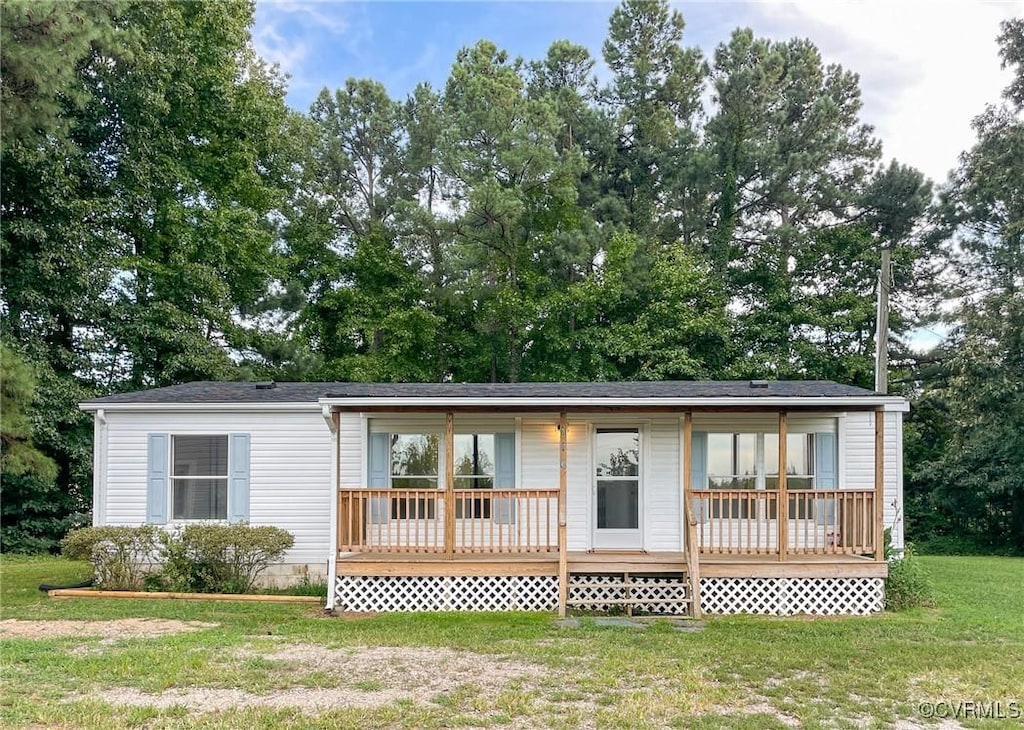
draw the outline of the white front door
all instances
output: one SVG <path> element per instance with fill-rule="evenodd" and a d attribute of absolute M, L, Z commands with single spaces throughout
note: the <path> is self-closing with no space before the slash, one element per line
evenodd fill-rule
<path fill-rule="evenodd" d="M 598 549 L 641 549 L 643 544 L 641 529 L 641 502 L 642 496 L 640 466 L 640 433 L 637 427 L 597 427 L 594 434 L 593 515 L 593 548 Z"/>

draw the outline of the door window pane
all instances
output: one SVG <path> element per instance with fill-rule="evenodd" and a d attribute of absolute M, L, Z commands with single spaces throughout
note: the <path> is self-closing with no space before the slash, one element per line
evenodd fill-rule
<path fill-rule="evenodd" d="M 598 429 L 596 436 L 595 454 L 596 458 L 596 476 L 601 477 L 636 477 L 639 473 L 639 435 L 637 429 Z"/>
<path fill-rule="evenodd" d="M 597 527 L 601 529 L 637 529 L 639 512 L 639 488 L 638 481 L 633 479 L 615 480 L 599 480 L 597 482 Z"/>

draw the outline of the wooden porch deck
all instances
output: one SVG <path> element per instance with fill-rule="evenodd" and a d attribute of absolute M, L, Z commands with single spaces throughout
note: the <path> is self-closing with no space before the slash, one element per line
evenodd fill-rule
<path fill-rule="evenodd" d="M 450 558 L 424 553 L 384 553 L 362 552 L 338 558 L 336 565 L 338 576 L 398 576 L 431 575 L 441 576 L 546 575 L 558 576 L 559 572 L 559 558 L 557 554 L 504 553 L 486 554 L 456 554 Z M 781 563 L 775 555 L 740 555 L 711 554 L 700 556 L 700 576 L 709 578 L 808 577 L 822 578 L 887 577 L 887 564 L 868 557 L 847 554 L 809 555 L 793 555 Z M 653 574 L 664 573 L 681 574 L 687 572 L 687 555 L 683 552 L 652 552 L 568 551 L 567 556 L 567 573 L 572 574 Z"/>
<path fill-rule="evenodd" d="M 440 596 L 455 606 L 448 584 L 480 583 L 480 590 L 507 590 L 509 585 L 536 584 L 535 605 L 548 605 L 546 591 L 557 589 L 557 609 L 564 617 L 567 607 L 634 603 L 686 605 L 694 618 L 701 616 L 703 582 L 714 594 L 706 605 L 729 612 L 748 605 L 756 612 L 767 610 L 792 611 L 794 605 L 805 605 L 804 611 L 835 610 L 834 600 L 844 601 L 842 583 L 880 583 L 888 568 L 883 556 L 884 412 L 876 409 L 874 487 L 846 488 L 788 489 L 786 470 L 779 472 L 776 489 L 721 490 L 693 484 L 693 469 L 682 469 L 680 483 L 682 534 L 678 552 L 610 551 L 581 552 L 568 550 L 567 523 L 568 412 L 558 413 L 559 451 L 558 485 L 524 488 L 456 489 L 454 470 L 454 410 L 446 409 L 444 437 L 445 472 L 435 490 L 375 486 L 341 487 L 339 478 L 332 518 L 336 556 L 330 578 L 353 585 L 389 582 L 350 580 L 358 576 L 392 578 L 394 584 L 409 584 L 401 578 L 425 577 L 415 583 L 423 595 L 409 605 L 402 589 L 386 599 L 387 607 L 433 605 Z M 693 464 L 693 410 L 683 410 L 680 437 L 683 464 Z M 783 409 L 778 413 L 779 463 L 786 463 L 788 415 Z M 808 586 L 816 595 L 808 598 L 779 597 L 789 584 Z M 570 595 L 570 588 L 581 590 L 625 591 L 626 597 Z M 679 595 L 649 597 L 642 601 L 629 591 L 644 588 L 653 596 L 664 585 Z M 341 455 L 339 411 L 333 413 L 337 460 Z M 874 593 L 858 604 L 879 611 Z M 446 580 L 462 576 L 481 580 Z M 653 574 L 666 580 L 647 581 Z"/>

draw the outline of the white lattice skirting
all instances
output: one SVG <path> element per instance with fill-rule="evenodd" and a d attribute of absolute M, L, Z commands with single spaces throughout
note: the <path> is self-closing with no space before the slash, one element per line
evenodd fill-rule
<path fill-rule="evenodd" d="M 335 589 L 335 606 L 338 610 L 368 612 L 434 611 L 555 611 L 558 599 L 558 579 L 554 576 L 338 576 Z M 701 578 L 701 603 L 703 612 L 710 614 L 829 615 L 864 615 L 884 610 L 884 580 L 880 578 Z M 681 615 L 687 613 L 687 604 L 678 600 L 687 597 L 686 581 L 678 578 L 631 577 L 628 587 L 621 576 L 597 576 L 575 575 L 570 577 L 569 598 L 573 609 L 600 611 L 623 607 L 625 599 L 639 612 L 664 615 Z"/>
<path fill-rule="evenodd" d="M 428 611 L 552 611 L 558 608 L 558 579 L 554 576 L 338 576 L 335 589 L 336 609 L 345 611 L 374 612 Z"/>
<path fill-rule="evenodd" d="M 865 615 L 884 610 L 884 578 L 701 578 L 701 605 L 704 612 L 712 614 L 731 614 L 742 613 L 780 615 L 806 614 L 811 615 Z"/>

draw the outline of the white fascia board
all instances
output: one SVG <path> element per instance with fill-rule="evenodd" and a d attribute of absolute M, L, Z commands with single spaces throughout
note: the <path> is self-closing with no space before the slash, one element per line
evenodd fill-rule
<path fill-rule="evenodd" d="M 843 397 L 745 397 L 681 398 L 630 398 L 626 397 L 562 398 L 495 397 L 455 398 L 425 397 L 329 397 L 320 399 L 319 403 L 326 406 L 367 407 L 430 407 L 442 410 L 446 407 L 496 407 L 511 408 L 550 407 L 554 409 L 561 407 L 570 407 L 578 409 L 613 407 L 662 407 L 669 406 L 682 408 L 695 407 L 821 407 L 841 410 L 845 407 L 880 407 L 887 411 L 909 411 L 909 403 L 901 397 L 875 396 L 847 396 Z"/>
<path fill-rule="evenodd" d="M 683 409 L 693 407 L 765 407 L 786 408 L 815 407 L 842 410 L 846 407 L 880 407 L 886 411 L 909 412 L 909 403 L 901 397 L 867 396 L 846 397 L 802 397 L 632 398 L 535 398 L 513 397 L 444 398 L 432 397 L 375 398 L 359 397 L 322 398 L 315 402 L 277 402 L 159 403 L 79 403 L 77 407 L 86 412 L 104 411 L 109 412 L 290 412 L 320 411 L 329 406 L 364 407 L 425 407 L 443 410 L 447 407 L 480 407 L 525 408 L 548 407 L 555 409 L 566 407 L 583 410 L 589 407 L 597 409 L 608 407 L 675 407 Z"/>
<path fill-rule="evenodd" d="M 209 403 L 142 403 L 138 402 L 126 403 L 79 403 L 77 407 L 86 412 L 102 410 L 107 412 L 120 411 L 148 412 L 187 411 L 197 412 L 224 411 L 259 412 L 303 411 L 320 412 L 324 405 L 310 401 L 308 402 L 277 402 L 269 403 L 251 402 L 245 403 L 231 402 Z"/>

